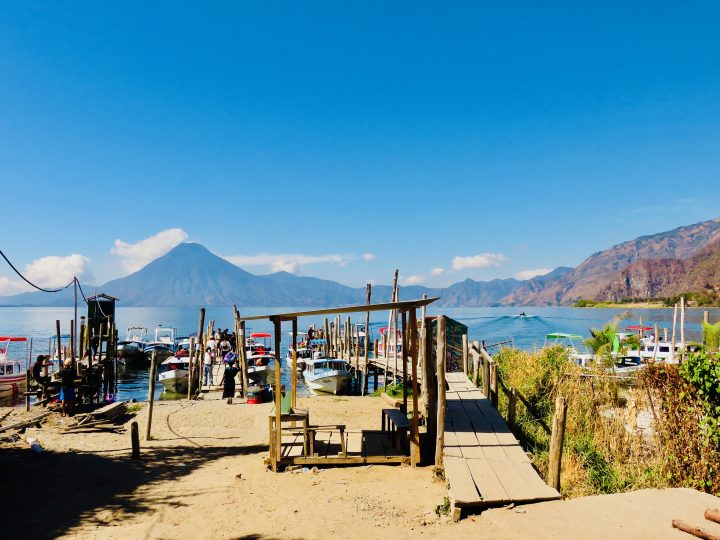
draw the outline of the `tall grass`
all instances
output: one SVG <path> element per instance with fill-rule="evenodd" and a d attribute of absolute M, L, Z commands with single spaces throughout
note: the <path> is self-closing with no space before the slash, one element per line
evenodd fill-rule
<path fill-rule="evenodd" d="M 645 487 L 659 487 L 668 484 L 661 475 L 662 467 L 661 459 L 653 448 L 652 439 L 637 421 L 650 415 L 646 392 L 640 387 L 620 386 L 605 368 L 582 369 L 569 359 L 567 349 L 557 346 L 530 353 L 514 349 L 505 349 L 496 355 L 500 377 L 508 388 L 515 387 L 530 404 L 534 413 L 551 426 L 556 396 L 567 397 L 568 407 L 562 468 L 562 494 L 571 497 L 603 493 L 611 493 Z M 534 463 L 541 473 L 547 478 L 549 437 L 535 416 L 519 403 L 516 414 L 516 431 L 521 440 L 532 453 Z M 499 407 L 502 414 L 507 415 L 508 399 L 501 391 Z"/>

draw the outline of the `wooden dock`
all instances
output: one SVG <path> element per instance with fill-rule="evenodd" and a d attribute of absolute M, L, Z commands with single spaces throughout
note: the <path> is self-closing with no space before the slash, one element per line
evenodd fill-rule
<path fill-rule="evenodd" d="M 489 399 L 469 381 L 465 373 L 447 373 L 446 380 L 448 385 L 444 437 L 443 461 L 446 478 L 449 484 L 449 495 L 454 508 L 484 508 L 515 503 L 526 503 L 559 499 L 561 494 L 543 481 L 531 464 L 530 460 L 498 412 L 492 406 Z"/>

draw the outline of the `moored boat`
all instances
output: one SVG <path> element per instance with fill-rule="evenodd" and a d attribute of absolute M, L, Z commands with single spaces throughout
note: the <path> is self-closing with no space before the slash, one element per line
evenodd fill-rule
<path fill-rule="evenodd" d="M 18 399 L 21 393 L 25 391 L 25 384 L 26 370 L 28 366 L 27 349 L 28 340 L 24 337 L 8 336 L 2 336 L 0 339 L 0 399 Z"/>
<path fill-rule="evenodd" d="M 246 356 L 248 368 L 248 377 L 251 383 L 258 385 L 264 385 L 267 383 L 268 369 L 269 363 L 275 359 L 275 353 L 268 344 L 267 341 L 272 337 L 270 333 L 252 332 L 246 339 Z"/>
<path fill-rule="evenodd" d="M 125 360 L 126 365 L 136 365 L 140 367 L 147 367 L 149 360 L 144 350 L 147 344 L 147 329 L 143 327 L 128 327 L 125 339 L 117 343 L 118 358 Z"/>
<path fill-rule="evenodd" d="M 594 359 L 594 355 L 586 347 L 583 337 L 579 335 L 559 332 L 555 332 L 546 335 L 546 341 L 551 345 L 555 346 L 559 345 L 564 347 L 568 350 L 570 359 L 582 367 L 588 367 L 589 363 Z"/>
<path fill-rule="evenodd" d="M 145 354 L 150 355 L 156 350 L 158 357 L 163 358 L 173 355 L 176 347 L 175 338 L 177 329 L 169 327 L 158 326 L 155 330 L 155 339 L 145 345 L 144 350 Z"/>
<path fill-rule="evenodd" d="M 341 392 L 347 386 L 351 379 L 351 375 L 346 361 L 342 359 L 328 358 L 320 358 L 308 361 L 303 372 L 303 377 L 306 384 L 311 390 L 337 394 Z"/>
<path fill-rule="evenodd" d="M 160 368 L 158 376 L 159 381 L 167 392 L 178 393 L 186 393 L 188 389 L 189 377 L 189 359 L 187 356 L 178 358 L 174 355 L 160 363 Z"/>

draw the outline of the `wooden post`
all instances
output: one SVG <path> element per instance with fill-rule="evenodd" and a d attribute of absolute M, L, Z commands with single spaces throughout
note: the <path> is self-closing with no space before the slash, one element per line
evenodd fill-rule
<path fill-rule="evenodd" d="M 242 320 L 239 324 L 238 340 L 240 344 L 240 348 L 238 350 L 238 357 L 239 359 L 243 383 L 245 386 L 243 397 L 247 399 L 248 395 L 247 393 L 250 385 L 250 380 L 249 380 L 247 359 L 246 342 L 245 333 L 246 335 L 246 322 Z"/>
<path fill-rule="evenodd" d="M 419 372 L 423 374 L 420 393 L 422 397 L 422 405 L 425 418 L 427 418 L 427 407 L 428 385 L 429 383 L 425 374 L 426 373 L 425 366 L 428 360 L 426 357 L 426 349 L 423 343 L 420 343 L 418 349 L 418 366 Z M 420 331 L 418 334 L 418 339 L 422 341 L 422 331 L 426 326 L 425 322 L 426 310 L 426 305 L 421 307 Z M 423 299 L 427 299 L 427 295 L 423 294 Z"/>
<path fill-rule="evenodd" d="M 79 367 L 75 357 L 75 324 L 72 319 L 70 322 L 70 357 L 72 361 L 72 365 L 73 369 L 77 369 L 79 373 Z"/>
<path fill-rule="evenodd" d="M 515 425 L 516 418 L 517 396 L 517 392 L 516 388 L 512 387 L 509 392 L 508 417 L 508 423 L 511 427 Z"/>
<path fill-rule="evenodd" d="M 676 348 L 676 328 L 677 322 L 678 306 L 677 302 L 674 306 L 673 319 L 672 335 L 671 342 L 672 359 L 677 362 L 675 346 Z"/>
<path fill-rule="evenodd" d="M 139 435 L 138 428 L 138 424 L 135 420 L 131 424 L 131 443 L 132 453 L 131 455 L 132 459 L 139 459 L 140 457 Z"/>
<path fill-rule="evenodd" d="M 63 363 L 61 352 L 61 335 L 60 320 L 56 320 L 56 339 L 58 367 L 58 371 L 63 368 L 62 361 Z"/>
<path fill-rule="evenodd" d="M 374 339 L 373 348 L 373 359 L 377 360 L 378 356 L 378 349 L 379 345 L 378 340 L 377 338 Z"/>
<path fill-rule="evenodd" d="M 406 310 L 402 310 L 401 314 L 402 334 L 402 352 L 403 372 L 402 377 L 403 405 L 402 410 L 406 415 L 408 410 L 407 404 L 408 400 L 407 391 L 407 374 L 408 370 L 407 343 L 407 314 Z"/>
<path fill-rule="evenodd" d="M 440 315 L 437 319 L 437 388 L 438 392 L 436 433 L 435 464 L 436 468 L 442 467 L 443 463 L 444 434 L 446 405 L 445 373 L 446 355 L 446 323 L 444 315 Z"/>
<path fill-rule="evenodd" d="M 369 351 L 370 347 L 370 312 L 369 309 L 366 313 L 365 328 L 364 353 L 364 374 L 361 395 L 365 396 L 368 392 L 369 359 L 370 357 Z M 369 282 L 366 287 L 366 302 L 369 307 L 371 303 L 371 298 L 372 286 Z"/>
<path fill-rule="evenodd" d="M 709 324 L 709 311 L 703 311 L 703 321 L 705 324 Z M 703 345 L 706 345 L 704 326 L 703 325 L 702 337 L 702 341 Z"/>
<path fill-rule="evenodd" d="M 30 388 L 31 374 L 31 370 L 27 368 L 25 376 L 25 398 L 26 412 L 30 412 Z"/>
<path fill-rule="evenodd" d="M 281 360 L 280 356 L 281 342 L 281 327 L 282 323 L 280 318 L 272 317 L 271 319 L 274 325 L 275 362 L 275 450 L 275 457 L 276 463 L 280 462 L 282 457 L 281 430 Z"/>
<path fill-rule="evenodd" d="M 668 330 L 665 326 L 665 328 L 663 328 L 663 341 L 667 343 L 668 339 Z"/>
<path fill-rule="evenodd" d="M 200 346 L 200 350 L 199 350 L 195 360 L 195 367 L 194 374 L 197 381 L 196 390 L 200 391 L 202 380 L 202 366 L 205 349 L 204 344 L 204 340 L 205 314 L 206 316 L 205 308 L 200 308 L 199 315 L 199 322 L 197 336 L 197 342 Z M 192 391 L 192 386 L 195 381 L 189 381 L 189 399 Z"/>
<path fill-rule="evenodd" d="M 481 347 L 481 354 L 483 361 L 482 371 L 483 383 L 483 392 L 486 397 L 490 398 L 490 393 L 491 389 L 490 382 L 490 364 L 489 359 L 487 353 L 484 348 L 484 341 Z"/>
<path fill-rule="evenodd" d="M 550 486 L 559 491 L 561 484 L 560 480 L 562 455 L 567 407 L 567 403 L 566 398 L 559 396 L 556 398 L 555 411 L 552 423 L 552 429 L 549 456 L 549 478 Z"/>
<path fill-rule="evenodd" d="M 469 370 L 468 363 L 469 365 L 469 350 L 468 335 L 463 333 L 462 338 L 462 346 L 463 350 L 462 353 L 463 371 L 467 377 Z"/>
<path fill-rule="evenodd" d="M 331 357 L 330 346 L 331 342 L 330 338 L 329 327 L 329 321 L 327 317 L 324 319 L 323 334 L 323 338 L 325 339 L 325 343 L 324 348 L 326 357 Z M 295 329 L 295 334 L 297 334 L 297 329 Z"/>
<path fill-rule="evenodd" d="M 291 386 L 292 390 L 291 399 L 292 407 L 296 407 L 297 403 L 297 344 L 298 322 L 297 317 L 292 319 L 292 363 L 290 376 L 291 378 Z M 324 320 L 327 327 L 327 319 Z"/>
<path fill-rule="evenodd" d="M 427 379 L 427 398 L 425 402 L 427 409 L 425 417 L 427 425 L 427 432 L 429 444 L 434 443 L 437 431 L 437 418 L 438 388 L 436 383 L 437 359 L 433 352 L 434 335 L 432 324 L 427 325 L 421 331 L 421 338 L 423 341 L 425 362 L 423 374 L 423 379 Z"/>
<path fill-rule="evenodd" d="M 685 359 L 686 348 L 685 335 L 685 298 L 681 296 L 680 303 L 680 332 L 682 348 L 681 358 L 683 362 Z"/>
<path fill-rule="evenodd" d="M 195 348 L 195 336 L 191 336 L 189 341 L 188 364 L 188 393 L 187 398 L 190 399 L 191 395 L 191 391 L 192 383 L 194 376 L 194 358 L 196 353 Z"/>
<path fill-rule="evenodd" d="M 655 322 L 654 328 L 654 332 L 655 340 L 653 352 L 653 362 L 657 361 L 656 360 L 660 342 L 659 329 L 659 325 Z"/>
<path fill-rule="evenodd" d="M 389 344 L 389 331 L 390 329 L 389 326 L 383 338 L 383 347 L 385 359 L 384 374 L 384 382 L 383 386 L 385 391 L 387 389 L 388 381 L 389 359 L 389 352 L 388 348 Z"/>
<path fill-rule="evenodd" d="M 151 429 L 153 410 L 154 402 L 155 380 L 157 361 L 157 351 L 153 349 L 151 357 L 151 363 L 149 381 L 148 399 L 149 403 L 147 427 L 146 432 L 146 440 L 151 440 Z"/>
<path fill-rule="evenodd" d="M 412 389 L 413 393 L 412 400 L 412 412 L 410 440 L 410 457 L 412 466 L 416 466 L 420 464 L 421 457 L 420 450 L 419 427 L 419 413 L 418 394 L 419 390 L 417 381 L 418 371 L 418 357 L 417 322 L 417 311 L 414 306 L 410 311 L 409 332 L 411 347 L 412 377 Z"/>
<path fill-rule="evenodd" d="M 473 375 L 472 379 L 473 385 L 477 387 L 479 382 L 480 370 L 482 358 L 479 352 L 480 350 L 480 342 L 475 339 L 472 343 L 473 347 L 478 353 L 477 355 L 473 354 Z"/>
<path fill-rule="evenodd" d="M 499 391 L 498 384 L 498 379 L 497 366 L 495 362 L 490 363 L 491 392 L 490 397 L 491 403 L 497 410 L 498 404 Z"/>

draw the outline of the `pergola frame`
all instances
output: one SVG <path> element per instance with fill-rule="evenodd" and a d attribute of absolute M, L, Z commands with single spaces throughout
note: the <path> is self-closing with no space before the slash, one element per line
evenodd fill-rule
<path fill-rule="evenodd" d="M 294 407 L 296 403 L 296 387 L 295 380 L 297 365 L 296 345 L 297 341 L 297 320 L 301 317 L 355 313 L 395 310 L 401 312 L 403 343 L 402 351 L 403 365 L 403 412 L 407 414 L 407 392 L 405 383 L 407 375 L 408 349 L 411 349 L 413 394 L 412 405 L 412 419 L 410 423 L 410 459 L 413 466 L 419 464 L 420 458 L 418 415 L 418 395 L 417 372 L 419 341 L 417 333 L 417 309 L 424 307 L 439 299 L 439 297 L 385 303 L 357 305 L 289 313 L 281 313 L 237 318 L 241 322 L 266 319 L 273 323 L 274 329 L 275 361 L 275 435 L 276 445 L 268 445 L 276 451 L 271 457 L 272 470 L 277 470 L 277 465 L 282 461 L 281 426 L 281 349 L 282 322 L 292 321 L 293 362 L 292 369 L 293 378 L 291 402 Z M 410 313 L 408 329 L 408 313 Z"/>

